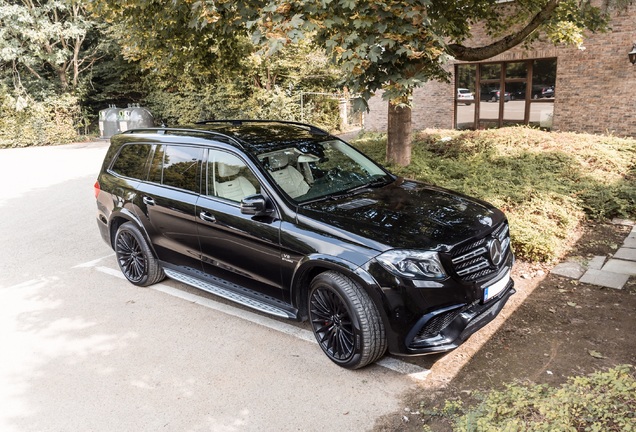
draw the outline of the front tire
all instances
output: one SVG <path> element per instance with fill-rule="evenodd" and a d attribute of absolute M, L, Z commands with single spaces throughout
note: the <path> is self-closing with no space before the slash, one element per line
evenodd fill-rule
<path fill-rule="evenodd" d="M 386 352 L 386 338 L 385 329 L 377 307 L 367 293 L 353 280 L 337 272 L 329 271 L 319 275 L 311 282 L 309 296 L 309 316 L 314 334 L 323 352 L 335 363 L 342 367 L 350 369 L 358 369 L 378 360 Z"/>
<path fill-rule="evenodd" d="M 115 236 L 114 247 L 118 263 L 121 270 L 125 277 L 132 283 L 139 286 L 148 286 L 158 282 L 165 278 L 164 273 L 143 235 L 137 226 L 131 222 L 126 222 L 119 227 Z"/>

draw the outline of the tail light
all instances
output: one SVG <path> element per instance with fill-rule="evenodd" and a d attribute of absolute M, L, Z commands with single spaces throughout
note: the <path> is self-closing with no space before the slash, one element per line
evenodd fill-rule
<path fill-rule="evenodd" d="M 98 196 L 101 189 L 100 190 L 100 186 L 99 181 L 96 181 L 94 185 L 94 190 L 95 198 L 97 199 Z"/>

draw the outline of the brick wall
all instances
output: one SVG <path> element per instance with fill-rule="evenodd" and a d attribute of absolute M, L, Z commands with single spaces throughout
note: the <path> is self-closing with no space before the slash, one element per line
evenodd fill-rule
<path fill-rule="evenodd" d="M 585 50 L 581 51 L 575 48 L 563 48 L 559 50 L 556 88 L 554 129 L 582 132 L 601 133 L 607 132 L 622 136 L 636 136 L 636 67 L 629 63 L 627 54 L 636 40 L 636 4 L 632 4 L 627 11 L 615 16 L 612 23 L 612 33 L 589 35 L 584 42 Z"/>
<path fill-rule="evenodd" d="M 627 55 L 636 39 L 636 4 L 631 4 L 628 9 L 613 16 L 612 32 L 596 34 L 588 34 L 584 43 L 585 51 L 574 47 L 557 47 L 545 42 L 535 43 L 530 50 L 518 47 L 488 60 L 489 62 L 557 57 L 557 75 L 553 125 L 553 130 L 599 133 L 611 133 L 622 136 L 636 136 L 636 67 L 629 63 Z M 414 129 L 435 128 L 452 128 L 454 113 L 454 87 L 452 83 L 431 82 L 415 91 L 413 101 L 413 115 L 412 120 Z M 378 93 L 369 102 L 370 111 L 365 118 L 365 130 L 385 131 L 387 124 L 387 104 Z M 473 39 L 467 45 L 483 44 L 488 40 L 486 34 L 476 29 Z"/>

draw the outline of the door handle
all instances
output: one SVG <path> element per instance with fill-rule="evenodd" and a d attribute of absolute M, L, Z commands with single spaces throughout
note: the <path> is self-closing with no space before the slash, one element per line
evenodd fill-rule
<path fill-rule="evenodd" d="M 216 220 L 214 216 L 207 212 L 203 211 L 199 215 L 202 220 L 213 223 L 214 222 L 216 222 Z"/>
<path fill-rule="evenodd" d="M 145 204 L 147 205 L 154 206 L 155 204 L 155 203 L 154 199 L 146 196 L 145 195 L 142 199 Z"/>

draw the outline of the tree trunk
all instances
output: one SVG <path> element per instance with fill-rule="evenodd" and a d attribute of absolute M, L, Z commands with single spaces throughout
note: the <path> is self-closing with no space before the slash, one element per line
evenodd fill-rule
<path fill-rule="evenodd" d="M 412 130 L 411 119 L 411 107 L 407 106 L 399 106 L 389 101 L 388 108 L 388 122 L 387 145 L 387 161 L 401 166 L 408 166 L 411 161 L 411 155 L 412 143 L 411 134 Z"/>

